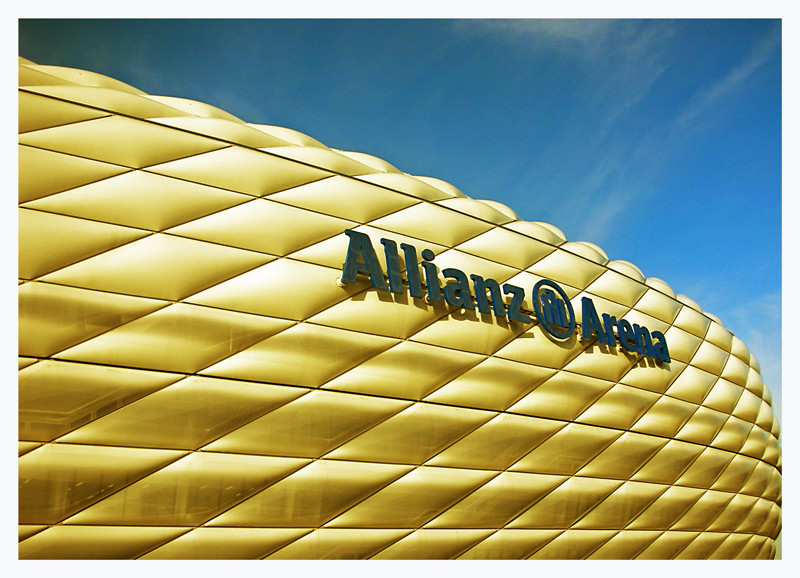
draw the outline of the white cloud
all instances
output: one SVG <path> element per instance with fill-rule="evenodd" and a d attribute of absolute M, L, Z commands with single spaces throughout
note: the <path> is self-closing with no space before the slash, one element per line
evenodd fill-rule
<path fill-rule="evenodd" d="M 490 34 L 504 40 L 517 43 L 523 47 L 527 46 L 532 49 L 547 48 L 559 51 L 561 55 L 590 62 L 594 66 L 600 65 L 606 73 L 609 67 L 619 71 L 620 59 L 629 66 L 649 57 L 654 48 L 673 35 L 674 27 L 670 20 L 585 19 L 477 19 L 456 21 L 453 27 L 456 31 L 474 34 Z"/>
<path fill-rule="evenodd" d="M 568 48 L 578 46 L 584 49 L 589 49 L 600 44 L 605 44 L 620 21 L 610 20 L 555 19 L 514 19 L 512 20 L 483 20 L 461 21 L 461 26 L 465 23 L 487 31 L 520 37 L 529 37 L 534 36 L 563 47 Z"/>
<path fill-rule="evenodd" d="M 781 49 L 781 30 L 777 26 L 772 33 L 755 46 L 749 55 L 722 78 L 694 94 L 683 111 L 673 122 L 672 133 L 673 137 L 677 138 L 697 128 L 697 123 L 743 86 L 752 75 L 763 65 L 768 61 L 775 51 Z"/>
<path fill-rule="evenodd" d="M 651 94 L 659 79 L 668 68 L 668 42 L 675 34 L 675 23 L 664 20 L 482 20 L 460 21 L 457 26 L 462 32 L 495 36 L 499 42 L 512 43 L 521 54 L 546 57 L 554 51 L 559 55 L 554 59 L 569 62 L 581 69 L 579 76 L 582 80 L 572 87 L 575 105 L 558 132 L 553 134 L 546 150 L 529 164 L 528 177 L 541 187 L 554 191 L 560 190 L 565 181 L 569 183 L 568 213 L 560 214 L 560 208 L 549 206 L 547 211 L 555 221 L 575 223 L 577 229 L 568 235 L 601 243 L 614 231 L 616 219 L 627 207 L 647 198 L 651 179 L 660 167 L 659 155 L 648 154 L 662 148 L 652 131 L 648 131 L 633 120 L 638 104 Z"/>

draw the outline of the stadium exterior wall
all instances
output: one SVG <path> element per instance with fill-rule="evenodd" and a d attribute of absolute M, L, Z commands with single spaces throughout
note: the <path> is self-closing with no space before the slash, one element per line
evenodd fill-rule
<path fill-rule="evenodd" d="M 523 221 L 501 203 L 471 199 L 440 179 L 407 175 L 374 156 L 335 150 L 291 129 L 249 124 L 199 101 L 149 95 L 103 75 L 20 60 L 19 125 L 19 558 L 311 558 L 435 559 L 772 558 L 781 524 L 781 435 L 758 363 L 744 343 L 690 299 L 590 243 L 570 241 L 553 225 Z"/>

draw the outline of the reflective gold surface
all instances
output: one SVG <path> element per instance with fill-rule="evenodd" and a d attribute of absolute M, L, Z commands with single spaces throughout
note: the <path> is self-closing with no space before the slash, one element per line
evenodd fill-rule
<path fill-rule="evenodd" d="M 222 110 L 189 100 L 149 95 L 103 75 L 20 61 L 19 123 L 19 520 L 19 558 L 560 559 L 772 558 L 781 524 L 781 434 L 756 358 L 716 317 L 627 261 L 611 261 L 596 244 L 568 241 L 554 225 L 522 221 L 501 203 L 471 199 L 438 178 L 411 176 L 368 154 L 332 150 L 293 129 L 245 123 Z M 581 298 L 588 295 L 599 310 L 666 334 L 672 360 L 667 364 L 576 336 L 556 342 L 541 327 L 373 289 L 366 278 L 339 285 L 348 244 L 345 228 L 368 234 L 385 271 L 381 237 L 433 250 L 438 264 L 527 288 L 524 309 L 531 311 L 530 288 L 542 278 L 561 284 L 581 324 Z"/>

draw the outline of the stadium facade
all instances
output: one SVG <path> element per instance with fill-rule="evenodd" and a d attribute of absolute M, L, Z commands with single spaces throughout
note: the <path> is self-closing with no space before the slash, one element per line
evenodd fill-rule
<path fill-rule="evenodd" d="M 716 317 L 627 261 L 611 260 L 592 243 L 568 241 L 555 225 L 523 221 L 498 202 L 475 200 L 436 178 L 411 176 L 368 154 L 338 151 L 289 128 L 250 124 L 205 103 L 148 94 L 100 74 L 19 60 L 19 558 L 266 559 L 573 559 L 772 558 L 781 524 L 781 435 L 756 358 Z"/>

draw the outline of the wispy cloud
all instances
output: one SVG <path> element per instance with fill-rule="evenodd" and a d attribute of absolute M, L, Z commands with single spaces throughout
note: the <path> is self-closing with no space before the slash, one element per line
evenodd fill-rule
<path fill-rule="evenodd" d="M 456 29 L 502 35 L 513 41 L 521 40 L 527 43 L 532 41 L 549 44 L 554 47 L 567 51 L 577 50 L 574 55 L 581 57 L 590 57 L 607 44 L 618 21 L 610 20 L 541 19 L 515 19 L 511 20 L 471 20 L 457 21 Z"/>
<path fill-rule="evenodd" d="M 459 22 L 460 29 L 472 34 L 493 35 L 500 41 L 513 43 L 516 50 L 539 56 L 552 54 L 552 58 L 579 71 L 580 82 L 573 87 L 574 107 L 558 131 L 551 136 L 544 153 L 532 161 L 527 177 L 546 190 L 560 191 L 564 182 L 569 182 L 569 189 L 562 192 L 569 197 L 569 203 L 537 208 L 551 214 L 560 222 L 577 224 L 572 229 L 573 234 L 600 242 L 613 230 L 616 216 L 634 199 L 642 195 L 644 183 L 630 178 L 638 148 L 652 146 L 651 139 L 640 134 L 642 127 L 630 126 L 638 104 L 649 95 L 668 66 L 665 54 L 669 41 L 675 34 L 673 22 L 664 21 L 546 19 L 542 20 L 486 20 Z M 528 187 L 524 175 L 519 186 Z"/>
<path fill-rule="evenodd" d="M 696 127 L 699 120 L 721 102 L 732 95 L 743 86 L 752 75 L 768 61 L 781 46 L 781 36 L 780 29 L 776 27 L 771 34 L 756 45 L 748 56 L 721 78 L 694 94 L 683 111 L 675 120 L 673 124 L 673 134 L 686 132 Z"/>
<path fill-rule="evenodd" d="M 689 131 L 697 130 L 699 121 L 722 102 L 733 95 L 736 91 L 740 90 L 750 77 L 764 65 L 781 47 L 781 34 L 780 29 L 777 25 L 772 33 L 755 46 L 749 55 L 724 76 L 705 87 L 693 95 L 682 112 L 675 119 L 672 125 L 672 134 L 674 139 L 677 134 L 684 134 Z"/>
<path fill-rule="evenodd" d="M 515 19 L 509 20 L 498 19 L 494 20 L 460 20 L 453 26 L 456 30 L 469 33 L 494 35 L 530 48 L 540 49 L 546 48 L 558 51 L 559 55 L 602 65 L 611 58 L 620 55 L 633 62 L 645 56 L 654 43 L 658 43 L 664 36 L 672 34 L 672 26 L 669 21 L 661 20 L 642 21 L 613 19 Z"/>
<path fill-rule="evenodd" d="M 524 50 L 535 52 L 554 51 L 582 69 L 583 85 L 575 87 L 580 93 L 574 112 L 551 138 L 546 152 L 532 162 L 527 180 L 535 180 L 542 190 L 563 191 L 570 201 L 558 207 L 543 205 L 534 208 L 558 219 L 570 237 L 588 238 L 601 244 L 614 233 L 619 218 L 627 209 L 651 198 L 653 185 L 676 153 L 701 131 L 712 129 L 722 118 L 709 112 L 723 110 L 726 104 L 780 48 L 780 27 L 754 47 L 750 53 L 720 77 L 708 79 L 708 83 L 673 109 L 659 108 L 660 117 L 648 116 L 653 112 L 641 106 L 652 97 L 659 98 L 656 91 L 663 90 L 663 79 L 674 64 L 678 25 L 668 20 L 492 20 L 472 21 L 462 25 L 479 34 L 494 34 Z M 531 186 L 523 181 L 520 189 Z"/>

